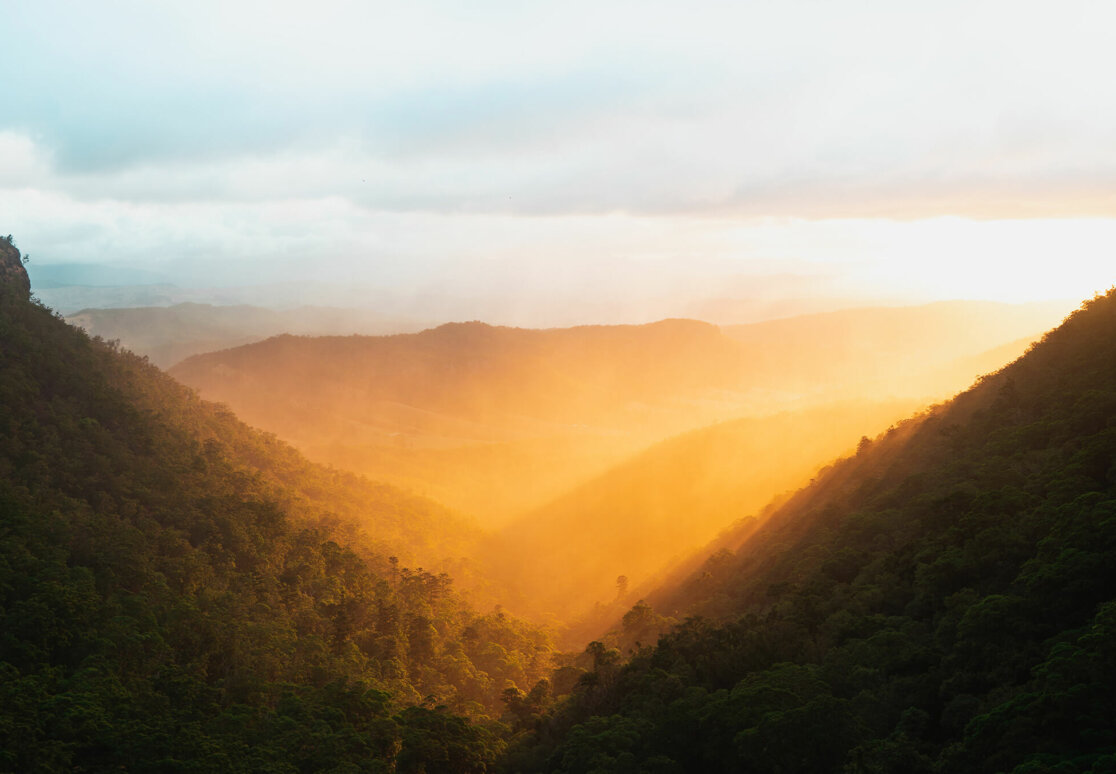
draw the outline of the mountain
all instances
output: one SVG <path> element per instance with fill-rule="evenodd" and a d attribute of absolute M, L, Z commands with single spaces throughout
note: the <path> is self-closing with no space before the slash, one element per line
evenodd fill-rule
<path fill-rule="evenodd" d="M 67 321 L 94 336 L 119 341 L 122 346 L 142 356 L 148 356 L 158 367 L 167 368 L 190 356 L 238 346 L 286 333 L 305 335 L 384 334 L 417 329 L 423 327 L 412 321 L 384 316 L 367 310 L 308 307 L 279 310 L 247 305 L 223 306 L 186 302 L 164 307 L 156 306 L 131 308 L 85 309 L 66 316 Z"/>
<path fill-rule="evenodd" d="M 484 771 L 503 748 L 505 692 L 537 684 L 548 673 L 551 653 L 547 635 L 498 611 L 481 615 L 466 605 L 445 572 L 478 537 L 474 527 L 429 501 L 348 474 L 315 466 L 276 438 L 251 430 L 225 409 L 203 401 L 143 359 L 71 327 L 29 298 L 29 284 L 16 247 L 0 242 L 0 637 L 0 771 Z"/>
<path fill-rule="evenodd" d="M 711 324 L 673 320 L 642 326 L 598 326 L 544 330 L 504 328 L 477 323 L 450 324 L 416 334 L 380 337 L 308 338 L 285 336 L 237 349 L 191 358 L 170 369 L 173 376 L 209 398 L 228 404 L 248 422 L 276 433 L 317 459 L 410 486 L 493 523 L 552 498 L 592 474 L 663 437 L 712 421 L 730 412 L 742 365 L 736 346 Z"/>
<path fill-rule="evenodd" d="M 644 326 L 589 326 L 565 329 L 534 330 L 491 326 L 478 322 L 448 324 L 416 334 L 380 337 L 329 337 L 314 339 L 286 336 L 228 352 L 193 358 L 172 371 L 185 381 L 198 381 L 214 392 L 235 381 L 237 387 L 259 387 L 278 376 L 294 376 L 297 380 L 280 386 L 283 391 L 260 392 L 268 401 L 293 403 L 305 391 L 329 390 L 346 392 L 356 383 L 365 397 L 379 402 L 404 403 L 468 420 L 509 417 L 529 426 L 537 423 L 560 424 L 581 420 L 609 424 L 617 411 L 643 418 L 654 411 L 657 403 L 733 386 L 742 365 L 735 348 L 711 325 L 693 321 L 671 320 Z"/>
<path fill-rule="evenodd" d="M 629 663 L 606 643 L 592 643 L 585 655 L 589 667 L 572 698 L 539 722 L 505 763 L 507 771 L 900 772 L 1104 772 L 1116 766 L 1116 471 L 1116 289 L 1089 302 L 1017 361 L 950 401 L 860 444 L 855 456 L 838 461 L 771 513 L 763 525 L 743 525 L 682 584 L 662 589 L 626 613 L 614 642 L 632 643 Z M 687 620 L 652 646 L 634 644 L 673 617 Z"/>
<path fill-rule="evenodd" d="M 939 399 L 966 387 L 982 372 L 1002 365 L 1025 346 L 989 357 L 984 352 L 1024 336 L 1037 336 L 1053 322 L 1051 306 L 963 302 L 906 309 L 864 310 L 722 329 L 693 320 L 668 320 L 641 326 L 592 326 L 534 331 L 463 322 L 405 336 L 313 339 L 286 337 L 188 359 L 170 372 L 208 398 L 226 403 L 248 422 L 287 439 L 313 459 L 411 488 L 498 527 L 542 506 L 659 441 L 696 428 L 731 419 L 780 413 L 847 400 Z"/>
<path fill-rule="evenodd" d="M 877 433 L 918 406 L 911 403 L 862 403 L 843 404 L 721 423 L 665 440 L 508 525 L 490 547 L 490 565 L 505 578 L 504 586 L 519 592 L 520 600 L 510 596 L 505 604 L 519 612 L 549 620 L 572 621 L 596 604 L 599 612 L 574 630 L 568 641 L 582 643 L 596 635 L 591 624 L 607 626 L 601 617 L 616 616 L 653 586 L 665 571 L 738 519 L 750 518 L 777 495 L 798 486 L 832 457 L 853 449 L 859 432 Z M 626 578 L 623 590 L 616 587 L 619 576 Z"/>

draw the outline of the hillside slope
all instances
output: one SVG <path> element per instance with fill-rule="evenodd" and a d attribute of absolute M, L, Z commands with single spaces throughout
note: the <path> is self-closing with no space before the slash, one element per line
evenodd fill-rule
<path fill-rule="evenodd" d="M 499 723 L 505 688 L 533 685 L 548 671 L 547 636 L 500 613 L 480 616 L 462 603 L 449 576 L 420 568 L 476 539 L 474 531 L 432 503 L 307 463 L 287 445 L 246 427 L 225 410 L 201 401 L 144 360 L 87 337 L 30 301 L 18 251 L 0 243 L 0 649 L 0 771 L 483 771 L 503 745 Z"/>
<path fill-rule="evenodd" d="M 1116 763 L 1116 542 L 1116 295 L 1116 289 L 1088 303 L 1022 358 L 954 400 L 860 447 L 856 456 L 833 465 L 743 540 L 740 549 L 713 555 L 687 583 L 651 597 L 655 608 L 682 616 L 699 615 L 619 667 L 620 654 L 597 645 L 588 649 L 596 664 L 573 698 L 543 723 L 507 763 L 508 771 L 899 772 L 1108 772 Z M 641 605 L 625 616 L 624 627 L 634 629 L 657 614 Z"/>
<path fill-rule="evenodd" d="M 505 603 L 518 612 L 569 621 L 585 614 L 595 604 L 606 607 L 594 619 L 612 612 L 613 618 L 649 589 L 665 570 L 716 535 L 734 521 L 757 513 L 774 497 L 803 483 L 824 463 L 854 447 L 860 432 L 877 433 L 918 406 L 908 403 L 849 403 L 717 424 L 665 440 L 537 510 L 527 513 L 499 533 L 489 565 L 507 579 L 504 585 L 521 593 L 520 607 L 512 597 Z M 622 575 L 628 581 L 618 591 L 616 579 Z"/>

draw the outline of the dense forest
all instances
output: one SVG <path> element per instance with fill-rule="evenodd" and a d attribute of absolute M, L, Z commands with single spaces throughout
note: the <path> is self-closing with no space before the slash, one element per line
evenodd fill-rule
<path fill-rule="evenodd" d="M 589 646 L 595 664 L 571 698 L 538 722 L 506 760 L 507 771 L 594 772 L 1116 772 L 1116 290 L 1089 302 L 1020 359 L 957 398 L 860 445 L 856 456 L 837 463 L 744 536 L 739 549 L 717 551 L 686 581 L 631 609 L 612 638 Z M 655 635 L 671 617 L 684 621 L 655 644 Z"/>
<path fill-rule="evenodd" d="M 545 695 L 552 654 L 547 635 L 498 611 L 479 615 L 462 602 L 449 576 L 431 564 L 474 538 L 473 530 L 430 502 L 310 464 L 282 442 L 247 428 L 221 407 L 205 403 L 140 358 L 88 337 L 30 300 L 18 251 L 7 242 L 0 245 L 0 650 L 0 771 L 290 771 L 485 771 L 503 747 L 508 695 Z"/>

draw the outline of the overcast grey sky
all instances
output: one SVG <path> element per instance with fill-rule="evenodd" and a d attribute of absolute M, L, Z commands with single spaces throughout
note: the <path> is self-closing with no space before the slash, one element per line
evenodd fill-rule
<path fill-rule="evenodd" d="M 575 2 L 102 2 L 0 1 L 4 55 L 0 60 L 0 227 L 42 263 L 90 262 L 152 269 L 180 284 L 225 285 L 300 280 L 490 297 L 509 295 L 558 304 L 573 298 L 776 295 L 882 299 L 1083 297 L 1114 282 L 1116 231 L 1116 45 L 1116 4 L 1104 2 Z"/>

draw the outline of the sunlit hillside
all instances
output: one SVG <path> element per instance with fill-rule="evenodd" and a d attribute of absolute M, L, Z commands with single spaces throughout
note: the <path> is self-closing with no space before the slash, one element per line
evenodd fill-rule
<path fill-rule="evenodd" d="M 755 517 L 773 497 L 802 485 L 824 463 L 855 448 L 861 433 L 875 434 L 920 405 L 910 402 L 840 404 L 718 424 L 663 441 L 538 509 L 528 512 L 500 532 L 492 550 L 491 570 L 506 579 L 512 610 L 560 622 L 584 618 L 602 625 L 648 591 L 673 565 L 737 520 Z M 594 634 L 591 624 L 584 621 L 576 630 Z M 617 588 L 617 578 L 624 576 L 623 587 Z"/>
<path fill-rule="evenodd" d="M 941 399 L 965 387 L 979 374 L 1000 366 L 1059 317 L 1060 304 L 1011 305 L 959 302 L 903 309 L 875 309 L 812 316 L 723 329 L 695 321 L 670 320 L 644 326 L 596 326 L 543 330 L 500 328 L 476 323 L 448 325 L 418 334 L 386 337 L 283 338 L 189 359 L 171 369 L 174 376 L 211 399 L 226 403 L 249 423 L 278 434 L 317 460 L 409 487 L 467 513 L 488 525 L 499 525 L 548 502 L 656 442 L 685 431 L 734 418 L 761 416 L 841 400 Z"/>
<path fill-rule="evenodd" d="M 542 502 L 628 454 L 660 438 L 731 415 L 742 399 L 735 393 L 744 366 L 736 345 L 713 326 L 692 321 L 666 321 L 650 325 L 538 330 L 499 328 L 477 323 L 447 325 L 418 334 L 387 337 L 308 338 L 282 337 L 255 345 L 189 359 L 172 369 L 172 375 L 208 397 L 228 404 L 249 422 L 290 440 L 315 459 L 405 484 L 493 523 Z"/>

